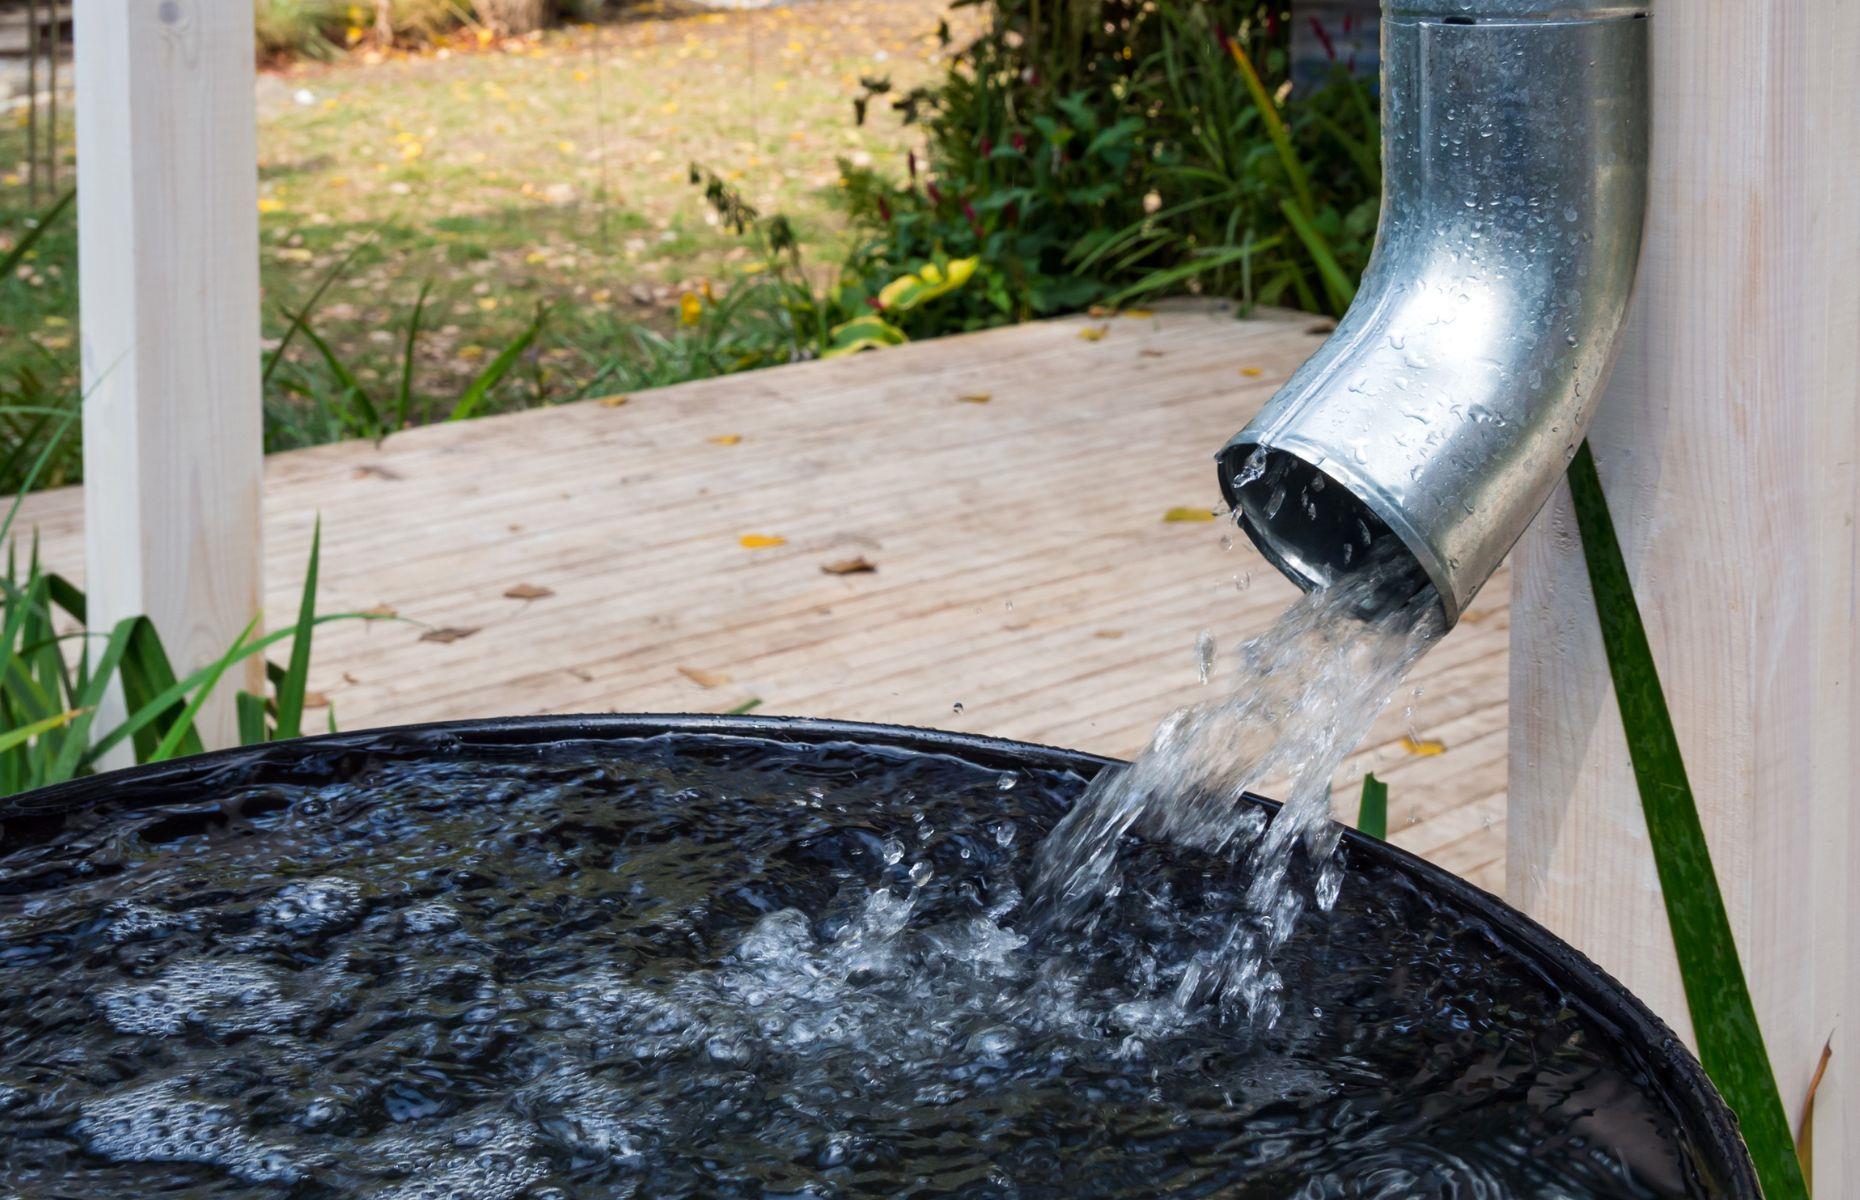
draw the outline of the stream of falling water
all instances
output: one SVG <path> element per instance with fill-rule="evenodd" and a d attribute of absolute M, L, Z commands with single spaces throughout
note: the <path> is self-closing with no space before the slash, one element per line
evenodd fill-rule
<path fill-rule="evenodd" d="M 1297 599 L 1269 630 L 1244 644 L 1218 698 L 1179 710 L 1162 721 L 1144 752 L 1125 768 L 1103 773 L 1039 849 L 1033 898 L 1038 918 L 1054 927 L 1093 930 L 1121 886 L 1119 860 L 1127 834 L 1179 844 L 1245 862 L 1244 910 L 1223 942 L 1186 965 L 1172 997 L 1181 1009 L 1212 1000 L 1267 1027 L 1278 1019 L 1283 981 L 1271 963 L 1311 899 L 1328 911 L 1342 882 L 1334 851 L 1342 831 L 1330 818 L 1330 784 L 1344 757 L 1356 747 L 1410 668 L 1445 631 L 1437 594 L 1429 587 L 1416 592 L 1405 581 L 1413 566 L 1389 543 L 1347 579 Z M 1241 797 L 1250 791 L 1282 796 L 1284 809 L 1270 823 Z"/>

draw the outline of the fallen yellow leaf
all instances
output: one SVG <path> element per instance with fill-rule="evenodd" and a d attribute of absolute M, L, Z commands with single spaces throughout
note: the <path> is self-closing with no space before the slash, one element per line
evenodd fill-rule
<path fill-rule="evenodd" d="M 1250 366 L 1240 368 L 1240 372 L 1243 376 L 1252 377 L 1257 377 L 1263 374 L 1263 370 L 1259 367 Z"/>
<path fill-rule="evenodd" d="M 1108 326 L 1091 326 L 1080 330 L 1077 336 L 1082 340 L 1095 342 L 1104 338 L 1108 331 Z"/>
<path fill-rule="evenodd" d="M 1447 748 L 1445 743 L 1436 739 L 1417 740 L 1410 735 L 1405 735 L 1402 739 L 1402 745 L 1410 754 L 1422 757 L 1431 757 L 1440 755 L 1446 752 Z"/>
<path fill-rule="evenodd" d="M 965 394 L 958 397 L 959 401 L 967 403 L 978 404 L 987 404 L 992 398 L 991 393 L 983 392 L 979 393 Z"/>
<path fill-rule="evenodd" d="M 1179 506 L 1169 509 L 1163 516 L 1164 522 L 1208 522 L 1214 520 L 1214 514 L 1210 509 Z"/>
<path fill-rule="evenodd" d="M 742 435 L 738 434 L 725 434 L 712 437 L 708 439 L 711 443 L 723 446 L 731 446 L 739 444 L 742 440 Z"/>
<path fill-rule="evenodd" d="M 597 402 L 604 407 L 615 408 L 625 405 L 629 402 L 630 397 L 626 395 L 622 394 L 603 397 Z"/>
<path fill-rule="evenodd" d="M 683 676 L 702 687 L 708 689 L 717 687 L 729 682 L 729 677 L 724 674 L 680 665 L 676 670 Z"/>
<path fill-rule="evenodd" d="M 756 549 L 777 547 L 786 544 L 787 539 L 781 536 L 754 534 L 747 534 L 739 537 L 739 543 L 743 548 Z"/>
<path fill-rule="evenodd" d="M 1154 317 L 1155 314 L 1153 310 L 1144 308 L 1132 308 L 1123 310 L 1118 314 L 1123 317 L 1133 319 L 1145 319 Z"/>

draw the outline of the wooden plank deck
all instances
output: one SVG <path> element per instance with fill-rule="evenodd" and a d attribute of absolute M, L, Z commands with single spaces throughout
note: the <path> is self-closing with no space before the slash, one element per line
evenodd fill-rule
<path fill-rule="evenodd" d="M 290 619 L 315 519 L 323 518 L 323 611 L 389 606 L 416 624 L 337 625 L 318 634 L 312 686 L 331 700 L 343 728 L 471 716 L 584 711 L 723 711 L 757 698 L 760 712 L 823 715 L 973 730 L 1128 756 L 1169 709 L 1201 697 L 1191 647 L 1205 628 L 1227 649 L 1269 625 L 1293 591 L 1226 523 L 1165 523 L 1167 509 L 1219 504 L 1211 454 L 1322 339 L 1311 318 L 1281 313 L 1238 322 L 1214 305 L 1182 303 L 1143 317 L 1062 319 L 635 394 L 619 406 L 594 402 L 402 432 L 379 447 L 355 442 L 274 456 L 268 463 L 266 525 L 270 622 Z M 1509 585 L 1502 575 L 1417 671 L 1411 724 L 1400 697 L 1338 778 L 1339 810 L 1353 812 L 1361 773 L 1371 768 L 1390 783 L 1393 839 L 1494 890 L 1503 888 Z M 47 560 L 69 574 L 81 564 L 81 497 L 70 491 L 31 498 L 24 521 L 42 529 Z M 821 566 L 861 555 L 877 567 L 869 574 L 827 575 Z M 1445 744 L 1445 753 L 1418 756 L 1401 741 L 1407 732 Z M 450 643 L 422 639 L 425 626 L 474 631 Z M 540 600 L 506 597 L 519 584 L 552 591 Z M 745 535 L 786 539 L 780 546 L 745 548 Z"/>

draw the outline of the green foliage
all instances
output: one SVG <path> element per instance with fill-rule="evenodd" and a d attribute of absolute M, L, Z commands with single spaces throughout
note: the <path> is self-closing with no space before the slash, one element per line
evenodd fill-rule
<path fill-rule="evenodd" d="M 353 259 L 353 254 L 334 265 L 300 309 L 279 309 L 287 324 L 277 347 L 267 355 L 262 374 L 267 393 L 266 450 L 361 437 L 378 442 L 396 430 L 437 420 L 463 420 L 480 414 L 490 393 L 516 369 L 541 335 L 548 319 L 548 308 L 539 305 L 532 320 L 500 350 L 448 405 L 416 393 L 416 355 L 431 284 L 422 284 L 400 334 L 399 374 L 390 393 L 377 394 L 311 324 L 316 303 Z M 299 335 L 317 351 L 314 363 L 290 364 L 284 352 Z"/>
<path fill-rule="evenodd" d="M 298 733 L 313 627 L 326 621 L 355 618 L 350 614 L 320 617 L 314 612 L 320 532 L 314 541 L 297 624 L 264 636 L 254 636 L 255 622 L 213 663 L 178 678 L 152 623 L 143 616 L 124 618 L 106 631 L 89 628 L 86 595 L 66 578 L 43 567 L 35 540 L 22 565 L 16 544 L 8 541 L 21 504 L 16 497 L 0 525 L 0 541 L 9 545 L 0 578 L 0 795 L 41 787 L 92 772 L 108 753 L 127 742 L 137 763 L 156 762 L 202 749 L 195 719 L 228 670 L 286 639 L 293 641 L 289 669 L 272 673 L 275 694 L 270 700 L 241 695 L 239 708 L 276 713 L 275 724 L 241 722 L 249 741 Z M 96 721 L 112 686 L 120 688 L 126 715 L 112 726 L 100 727 Z M 27 487 L 54 452 L 52 440 L 27 472 Z M 76 419 L 72 410 L 61 417 L 67 427 Z"/>
<path fill-rule="evenodd" d="M 1362 787 L 1357 827 L 1360 832 L 1383 840 L 1387 839 L 1387 814 L 1388 792 L 1387 784 L 1376 777 L 1372 772 L 1365 776 Z"/>
<path fill-rule="evenodd" d="M 885 277 L 925 259 L 976 257 L 979 282 L 935 331 L 966 329 L 1180 289 L 1338 314 L 1346 307 L 1373 241 L 1380 189 L 1378 121 L 1368 86 L 1340 69 L 1324 86 L 1283 100 L 1288 48 L 1278 5 L 1236 0 L 1181 7 L 1168 3 L 1065 6 L 1030 0 L 992 0 L 990 29 L 956 54 L 945 79 L 892 100 L 903 121 L 924 127 L 927 161 L 907 160 L 902 181 L 842 163 L 849 212 L 868 236 L 847 265 L 854 279 Z M 855 108 L 861 122 L 891 87 L 884 79 L 870 79 Z"/>
<path fill-rule="evenodd" d="M 1606 655 L 1641 801 L 1702 1065 L 1737 1117 L 1765 1196 L 1773 1200 L 1807 1200 L 1807 1188 L 1740 960 L 1676 734 L 1591 451 L 1585 441 L 1571 464 L 1568 477 Z"/>

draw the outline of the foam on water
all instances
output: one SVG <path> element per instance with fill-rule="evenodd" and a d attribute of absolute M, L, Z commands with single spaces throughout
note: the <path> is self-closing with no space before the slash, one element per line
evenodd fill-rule
<path fill-rule="evenodd" d="M 223 782 L 167 801 L 8 822 L 0 863 L 0 1194 L 25 1198 L 137 1196 L 542 1200 L 907 1196 L 1039 1200 L 1218 1195 L 1246 1200 L 1572 1200 L 1709 1195 L 1709 1182 L 1662 1099 L 1661 1080 L 1487 931 L 1389 872 L 1353 867 L 1328 916 L 1274 913 L 1282 1016 L 1269 1030 L 1217 1005 L 1179 1003 L 1185 979 L 1233 960 L 1234 913 L 1256 920 L 1252 870 L 1273 843 L 1259 823 L 1227 810 L 1229 829 L 1186 838 L 1154 812 L 1129 822 L 1085 921 L 1054 925 L 1028 904 L 1034 851 L 1086 789 L 1078 775 L 910 753 L 708 736 L 331 758 L 298 775 Z"/>

